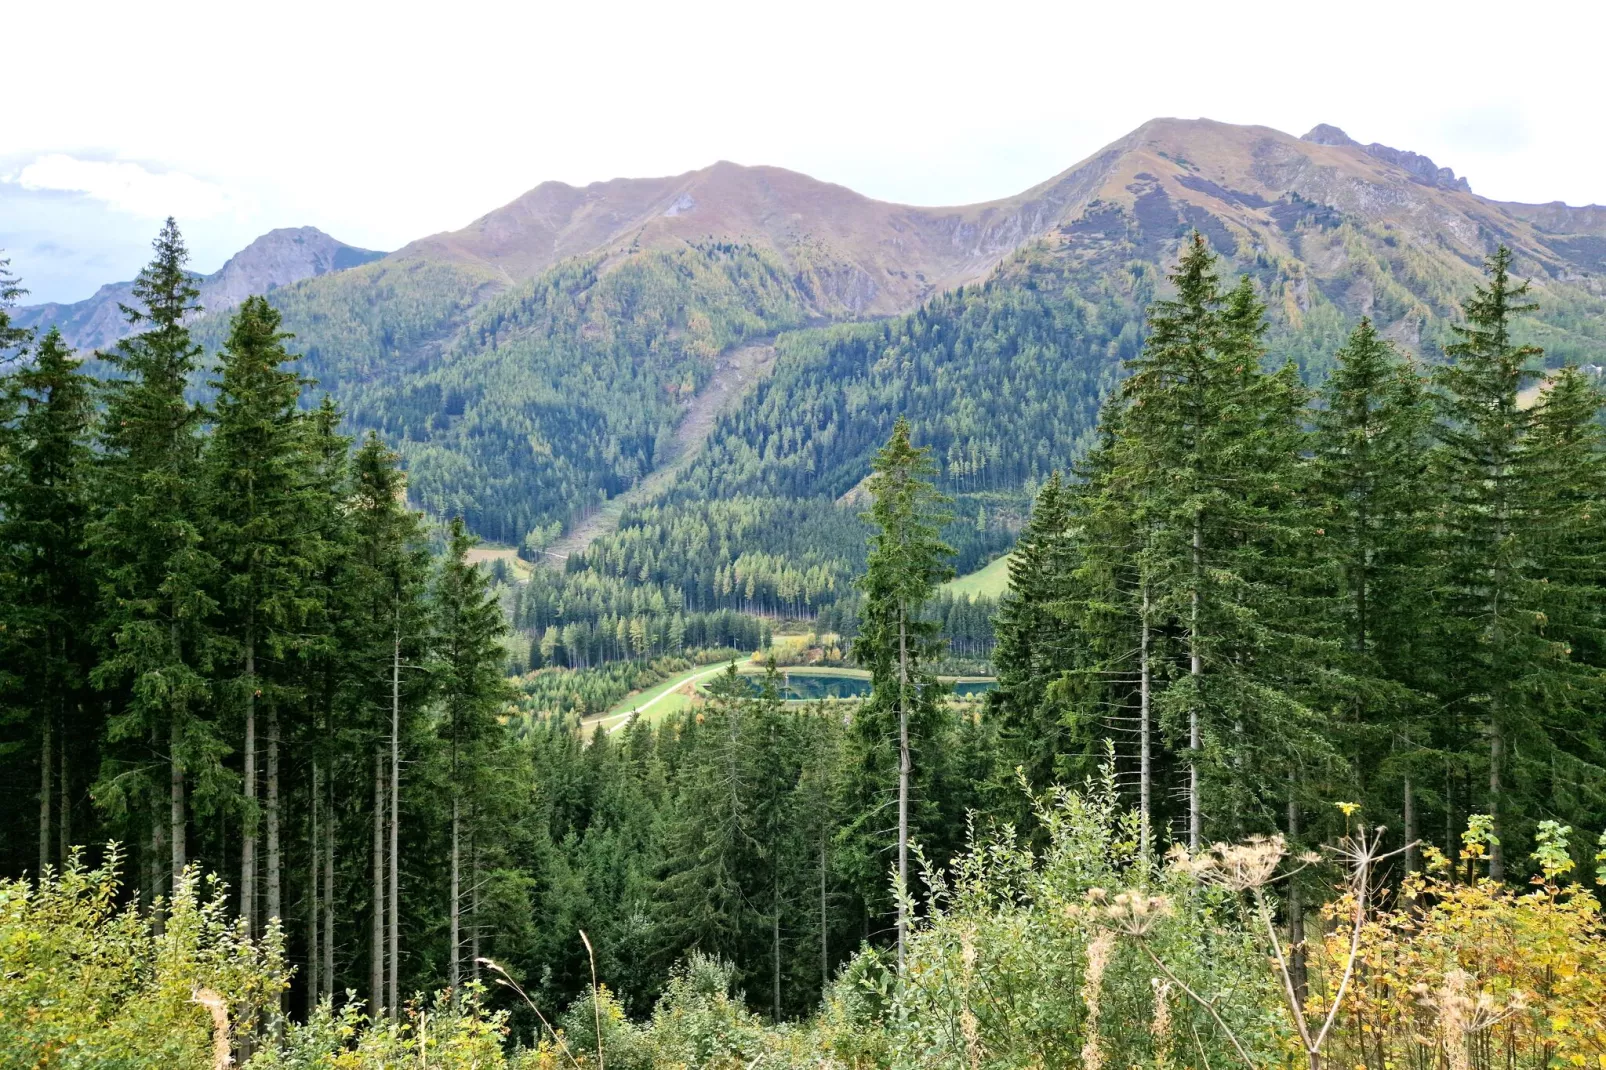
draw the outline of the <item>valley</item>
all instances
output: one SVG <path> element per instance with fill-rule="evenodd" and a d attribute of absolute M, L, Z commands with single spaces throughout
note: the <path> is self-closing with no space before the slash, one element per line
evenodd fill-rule
<path fill-rule="evenodd" d="M 0 1064 L 468 1070 L 1231 1067 L 1494 1070 L 1592 1064 L 1606 1030 L 1606 934 L 1591 884 L 1606 867 L 1606 210 L 1496 202 L 1448 165 L 1320 123 L 1301 137 L 1266 127 L 1158 117 L 1015 195 L 950 208 L 891 204 L 786 169 L 721 162 L 673 176 L 540 185 L 463 226 L 377 254 L 310 228 L 272 230 L 208 276 L 190 271 L 183 230 L 169 218 L 141 275 L 75 303 L 20 307 L 20 280 L 0 264 L 0 618 L 0 783 L 26 786 L 0 797 Z"/>

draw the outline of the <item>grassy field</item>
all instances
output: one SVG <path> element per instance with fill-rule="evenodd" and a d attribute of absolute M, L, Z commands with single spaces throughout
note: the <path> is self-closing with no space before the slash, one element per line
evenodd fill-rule
<path fill-rule="evenodd" d="M 638 714 L 650 722 L 682 709 L 691 703 L 690 695 L 678 693 L 685 685 L 712 678 L 725 670 L 729 662 L 710 666 L 700 666 L 677 675 L 642 691 L 631 694 L 603 713 L 587 719 L 583 723 L 587 729 L 613 731 L 627 722 L 633 714 Z"/>
<path fill-rule="evenodd" d="M 1008 587 L 1008 554 L 996 559 L 981 569 L 943 584 L 942 590 L 956 597 L 963 596 L 974 598 L 979 595 L 994 598 L 1001 596 Z"/>

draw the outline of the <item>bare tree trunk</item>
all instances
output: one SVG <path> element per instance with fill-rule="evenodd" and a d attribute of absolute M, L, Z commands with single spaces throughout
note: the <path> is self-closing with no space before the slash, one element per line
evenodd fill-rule
<path fill-rule="evenodd" d="M 1501 881 L 1504 873 L 1503 852 L 1500 840 L 1501 765 L 1503 758 L 1503 737 L 1498 722 L 1492 714 L 1490 724 L 1489 806 L 1492 830 L 1489 857 L 1489 875 L 1492 880 Z"/>
<path fill-rule="evenodd" d="M 1196 852 L 1201 848 L 1202 839 L 1201 791 L 1199 761 L 1202 744 L 1199 704 L 1199 689 L 1203 673 L 1198 631 L 1200 622 L 1200 585 L 1202 581 L 1202 516 L 1195 514 L 1192 543 L 1193 578 L 1189 635 L 1190 671 L 1195 687 L 1195 694 L 1189 710 L 1189 746 L 1190 750 L 1188 798 L 1189 816 L 1189 850 Z"/>
<path fill-rule="evenodd" d="M 456 793 L 454 781 L 454 793 L 452 801 L 450 883 L 450 954 L 448 983 L 454 1000 L 458 999 L 460 980 L 461 921 L 460 916 L 461 889 L 460 872 L 460 801 Z"/>
<path fill-rule="evenodd" d="M 319 915 L 320 911 L 319 882 L 321 855 L 320 791 L 321 780 L 319 763 L 315 757 L 312 763 L 308 815 L 309 826 L 307 890 L 306 894 L 307 994 L 306 1012 L 309 1018 L 315 1010 L 321 993 L 321 950 L 319 946 Z"/>
<path fill-rule="evenodd" d="M 470 975 L 472 980 L 479 981 L 481 951 L 480 940 L 480 885 L 481 879 L 477 846 L 477 807 L 471 807 L 471 815 L 469 835 L 470 843 L 470 943 L 471 953 Z"/>
<path fill-rule="evenodd" d="M 1145 581 L 1142 591 L 1142 611 L 1140 623 L 1140 811 L 1140 854 L 1145 864 L 1152 858 L 1151 697 L 1150 624 L 1149 617 L 1150 603 L 1148 587 Z"/>
<path fill-rule="evenodd" d="M 51 860 L 51 819 L 53 802 L 52 787 L 52 774 L 54 763 L 52 721 L 52 716 L 48 711 L 42 723 L 40 757 L 39 828 L 38 854 L 39 860 L 38 876 L 41 880 Z"/>
<path fill-rule="evenodd" d="M 1416 871 L 1416 849 L 1414 845 L 1417 839 L 1416 820 L 1412 784 L 1409 774 L 1404 777 L 1403 792 L 1403 824 L 1405 845 L 1404 852 L 1404 868 L 1407 875 Z"/>
<path fill-rule="evenodd" d="M 399 1011 L 399 731 L 400 705 L 399 675 L 400 667 L 400 613 L 398 605 L 395 610 L 392 671 L 392 710 L 390 744 L 390 773 L 389 796 L 390 819 L 389 836 L 389 892 L 388 923 L 389 929 L 388 1004 L 393 1014 Z"/>
<path fill-rule="evenodd" d="M 372 868 L 372 920 L 370 974 L 370 984 L 372 995 L 372 1016 L 377 1018 L 385 1013 L 384 956 L 385 934 L 384 830 L 385 796 L 383 774 L 383 757 L 377 747 L 374 754 L 374 786 Z"/>
<path fill-rule="evenodd" d="M 1301 1006 L 1307 996 L 1307 956 L 1304 944 L 1305 938 L 1304 912 L 1301 892 L 1297 879 L 1290 879 L 1287 890 L 1286 903 L 1289 925 L 1289 975 Z M 1287 808 L 1288 844 L 1290 852 L 1297 850 L 1300 831 L 1300 817 L 1297 799 L 1297 784 L 1294 777 L 1290 775 Z"/>
<path fill-rule="evenodd" d="M 277 709 L 270 703 L 267 715 L 268 728 L 266 775 L 267 779 L 266 816 L 267 851 L 266 916 L 269 921 L 282 920 L 282 864 L 280 834 L 279 745 Z"/>
<path fill-rule="evenodd" d="M 326 813 L 327 828 L 323 846 L 323 920 L 324 930 L 322 943 L 323 963 L 321 974 L 323 985 L 322 995 L 332 997 L 334 982 L 334 947 L 335 925 L 334 900 L 334 849 L 337 827 L 333 802 L 333 776 L 330 776 Z"/>
<path fill-rule="evenodd" d="M 63 734 L 60 744 L 60 775 L 57 789 L 59 793 L 59 819 L 58 823 L 59 843 L 59 858 L 64 865 L 71 854 L 71 834 L 72 799 L 69 763 L 69 738 L 65 731 L 65 716 L 63 722 Z"/>
<path fill-rule="evenodd" d="M 170 722 L 170 798 L 169 831 L 173 888 L 177 887 L 187 863 L 186 838 L 185 782 L 184 771 L 180 755 L 180 729 L 176 715 Z"/>
<path fill-rule="evenodd" d="M 897 911 L 897 964 L 901 974 L 904 963 L 907 924 L 905 900 L 908 892 L 908 842 L 909 828 L 908 811 L 911 763 L 909 743 L 907 698 L 908 674 L 907 630 L 903 606 L 899 606 L 899 758 L 898 873 L 899 881 Z"/>
<path fill-rule="evenodd" d="M 257 934 L 256 910 L 257 903 L 256 864 L 257 830 L 257 781 L 255 700 L 256 692 L 254 657 L 254 611 L 248 608 L 245 644 L 245 714 L 242 781 L 244 804 L 241 853 L 240 914 L 245 919 L 247 932 L 253 936 Z"/>

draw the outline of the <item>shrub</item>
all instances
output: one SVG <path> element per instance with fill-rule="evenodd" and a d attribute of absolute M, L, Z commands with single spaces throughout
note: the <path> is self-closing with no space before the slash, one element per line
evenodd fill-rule
<path fill-rule="evenodd" d="M 236 1026 L 253 1027 L 277 1004 L 287 982 L 279 935 L 276 929 L 256 943 L 229 914 L 220 883 L 208 878 L 204 898 L 194 868 L 183 873 L 171 899 L 142 907 L 137 901 L 120 903 L 120 854 L 113 844 L 102 867 L 86 870 L 77 854 L 59 874 L 47 870 L 37 884 L 24 880 L 0 880 L 0 1051 L 5 1065 L 62 1068 L 110 1067 L 197 1070 L 212 1066 L 213 1018 L 205 1003 L 218 1002 Z"/>

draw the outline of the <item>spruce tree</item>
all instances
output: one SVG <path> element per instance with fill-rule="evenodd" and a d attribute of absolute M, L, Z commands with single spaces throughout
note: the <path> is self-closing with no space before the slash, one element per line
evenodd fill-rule
<path fill-rule="evenodd" d="M 371 432 L 359 448 L 352 463 L 354 487 L 350 504 L 351 546 L 340 602 L 352 612 L 352 705 L 367 733 L 373 765 L 370 985 L 375 1013 L 398 1013 L 400 988 L 400 841 L 402 740 L 418 712 L 426 680 L 410 669 L 418 666 L 425 629 L 420 596 L 427 574 L 419 517 L 406 507 L 404 478 L 397 455 Z"/>
<path fill-rule="evenodd" d="M 466 820 L 474 811 L 473 800 L 489 786 L 482 772 L 499 730 L 496 718 L 509 700 L 509 690 L 502 674 L 504 653 L 501 641 L 508 630 L 500 604 L 485 572 L 467 558 L 476 541 L 459 517 L 451 521 L 446 554 L 434 583 L 435 629 L 433 679 L 443 716 L 440 731 L 448 748 L 451 821 L 448 983 L 455 994 L 460 987 L 463 949 L 463 851 L 478 831 Z"/>
<path fill-rule="evenodd" d="M 10 259 L 0 258 L 0 359 L 4 359 L 10 351 L 26 346 L 32 339 L 33 331 L 12 325 L 9 310 L 14 307 L 19 299 L 28 293 L 19 280 L 9 269 Z"/>
<path fill-rule="evenodd" d="M 1436 659 L 1432 533 L 1438 510 L 1427 465 L 1431 413 L 1424 381 L 1364 317 L 1338 353 L 1314 414 L 1314 496 L 1323 534 L 1320 542 L 1332 565 L 1333 611 L 1356 685 L 1348 703 L 1349 753 L 1363 796 L 1374 796 L 1367 782 L 1381 779 L 1391 798 L 1377 800 L 1376 813 L 1399 809 L 1406 842 L 1415 841 L 1418 816 L 1414 785 L 1422 780 L 1433 743 L 1427 693 L 1437 687 L 1429 668 Z"/>
<path fill-rule="evenodd" d="M 258 917 L 257 849 L 259 836 L 258 710 L 266 709 L 266 821 L 267 859 L 263 919 L 282 916 L 279 771 L 281 711 L 300 709 L 302 692 L 297 653 L 316 602 L 307 584 L 319 557 L 316 510 L 323 505 L 309 481 L 305 444 L 309 423 L 297 406 L 306 380 L 291 369 L 278 312 L 261 297 L 250 297 L 236 311 L 220 360 L 214 421 L 206 458 L 211 498 L 211 543 L 221 568 L 218 594 L 221 630 L 231 645 L 231 669 L 219 680 L 218 697 L 240 716 L 243 730 L 241 878 L 239 888 L 241 913 L 254 932 Z"/>
<path fill-rule="evenodd" d="M 134 283 L 133 294 L 142 306 L 122 308 L 131 325 L 144 328 L 104 356 L 115 374 L 104 383 L 95 520 L 88 529 L 100 585 L 99 638 L 102 658 L 91 676 L 96 685 L 113 693 L 113 710 L 107 739 L 116 748 L 104 767 L 96 797 L 121 814 L 135 801 L 148 805 L 165 793 L 168 817 L 149 829 L 151 861 L 165 840 L 172 878 L 179 877 L 188 858 L 186 830 L 191 804 L 209 805 L 228 797 L 230 784 L 221 760 L 228 749 L 212 715 L 209 676 L 217 643 L 209 622 L 217 606 L 212 593 L 218 565 L 206 546 L 201 428 L 205 415 L 185 394 L 201 353 L 185 323 L 198 310 L 194 283 L 185 266 L 189 256 L 175 223 L 170 218 L 153 244 L 156 255 Z M 147 781 L 144 770 L 164 765 L 168 772 L 165 786 Z"/>
<path fill-rule="evenodd" d="M 1331 759 L 1320 713 L 1310 704 L 1323 698 L 1324 674 L 1319 608 L 1299 593 L 1310 561 L 1303 547 L 1317 527 L 1303 503 L 1303 390 L 1292 366 L 1262 372 L 1264 311 L 1247 277 L 1224 294 L 1207 244 L 1196 233 L 1171 277 L 1177 296 L 1153 305 L 1148 341 L 1106 418 L 1110 455 L 1106 460 L 1109 509 L 1129 516 L 1135 542 L 1136 621 L 1140 647 L 1157 627 L 1170 635 L 1177 654 L 1143 674 L 1148 682 L 1164 682 L 1152 701 L 1159 719 L 1186 742 L 1188 843 L 1195 849 L 1204 843 L 1206 779 L 1211 782 L 1218 822 L 1232 829 L 1271 824 L 1282 817 L 1284 792 L 1269 793 L 1242 772 Z"/>
<path fill-rule="evenodd" d="M 1000 600 L 994 624 L 995 644 L 993 661 L 999 684 L 988 700 L 1000 720 L 1005 760 L 1010 770 L 1021 766 L 1029 782 L 1040 789 L 1047 788 L 1057 774 L 1056 760 L 1064 748 L 1062 720 L 1048 697 L 1049 687 L 1067 667 L 1062 654 L 1065 624 L 1056 610 L 1066 596 L 1069 564 L 1070 501 L 1074 496 L 1055 471 L 1039 492 L 1027 521 L 1008 562 L 1009 589 Z"/>
<path fill-rule="evenodd" d="M 1539 455 L 1529 448 L 1538 411 L 1522 406 L 1518 395 L 1540 375 L 1533 367 L 1543 352 L 1514 338 L 1514 318 L 1537 307 L 1527 299 L 1528 286 L 1511 278 L 1512 253 L 1503 247 L 1488 259 L 1487 279 L 1464 305 L 1465 322 L 1451 327 L 1458 340 L 1444 349 L 1453 362 L 1435 371 L 1439 475 L 1448 495 L 1445 511 L 1444 624 L 1447 635 L 1443 675 L 1454 687 L 1446 696 L 1462 722 L 1457 735 L 1466 740 L 1474 724 L 1485 738 L 1482 762 L 1470 748 L 1465 758 L 1487 774 L 1484 807 L 1494 820 L 1496 838 L 1490 850 L 1490 874 L 1498 880 L 1505 872 L 1505 839 L 1511 839 L 1510 795 L 1513 785 L 1512 743 L 1519 736 L 1532 745 L 1520 752 L 1530 757 L 1551 752 L 1542 729 L 1546 719 L 1542 698 L 1561 651 L 1543 633 L 1545 595 L 1532 558 L 1539 536 L 1531 506 L 1538 495 Z"/>
<path fill-rule="evenodd" d="M 0 411 L 9 415 L 0 432 L 0 651 L 4 651 L 8 687 L 0 687 L 0 702 L 19 710 L 36 731 L 39 760 L 39 867 L 68 860 L 75 797 L 73 776 L 95 760 L 100 731 L 85 691 L 93 654 L 88 642 L 93 585 L 85 542 L 92 457 L 88 443 L 93 416 L 91 383 L 56 329 L 51 329 L 26 360 L 0 381 Z"/>
<path fill-rule="evenodd" d="M 901 967 L 907 926 L 908 854 L 912 823 L 911 804 L 930 809 L 937 799 L 913 799 L 916 751 L 936 751 L 945 723 L 944 691 L 930 665 L 938 656 L 939 629 L 920 612 L 938 584 L 951 576 L 952 550 L 941 540 L 941 528 L 948 518 L 941 510 L 946 500 L 931 483 L 937 469 L 928 449 L 912 446 L 908 420 L 899 416 L 888 443 L 876 454 L 866 488 L 873 503 L 865 518 L 874 526 L 862 587 L 865 596 L 853 656 L 872 673 L 872 691 L 855 720 L 862 805 L 856 831 L 859 836 L 872 838 L 883 795 L 889 757 L 895 756 L 897 912 L 896 925 L 898 960 Z"/>

